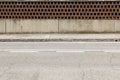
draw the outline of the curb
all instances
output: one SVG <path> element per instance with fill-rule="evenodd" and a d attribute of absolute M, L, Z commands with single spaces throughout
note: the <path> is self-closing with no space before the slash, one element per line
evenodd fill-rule
<path fill-rule="evenodd" d="M 119 42 L 120 40 L 120 34 L 9 34 L 5 35 L 0 35 L 0 42 L 47 42 L 51 41 L 49 42 L 55 42 L 53 41 L 59 42 L 63 41 L 70 42 L 76 41 L 77 43 L 77 41 L 84 42 Z"/>

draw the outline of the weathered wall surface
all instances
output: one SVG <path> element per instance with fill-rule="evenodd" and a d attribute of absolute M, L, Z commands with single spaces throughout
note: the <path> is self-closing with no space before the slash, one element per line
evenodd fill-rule
<path fill-rule="evenodd" d="M 47 20 L 41 19 L 16 19 L 18 20 L 10 19 L 0 19 L 0 33 L 104 33 L 102 32 L 107 33 L 115 33 L 120 32 L 120 21 L 118 20 L 85 20 L 73 19 L 71 20 L 67 19 L 69 20 L 65 19 L 67 20 L 59 19 L 61 20 L 55 19 L 45 19 Z M 108 1 L 106 0 L 0 0 L 1 1 Z M 115 0 L 108 0 L 111 1 L 117 1 Z"/>
<path fill-rule="evenodd" d="M 4 20 L 6 19 L 1 19 L 0 22 L 0 33 L 104 33 L 102 32 L 107 33 L 120 32 L 120 21 L 118 20 L 72 20 L 74 19 L 68 20 L 60 20 L 54 19 L 56 20 L 52 19 L 36 19 L 32 20 L 26 19 L 16 20 L 10 19 Z"/>

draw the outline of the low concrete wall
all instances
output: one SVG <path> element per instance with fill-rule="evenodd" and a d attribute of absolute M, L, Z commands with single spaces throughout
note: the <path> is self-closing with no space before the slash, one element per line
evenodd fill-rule
<path fill-rule="evenodd" d="M 28 19 L 21 20 L 23 19 L 19 20 L 7 19 L 8 20 L 2 19 L 0 21 L 0 33 L 90 33 L 88 32 L 97 33 L 104 33 L 102 32 L 107 33 L 120 32 L 120 21 L 118 20 L 56 20 L 58 19 L 52 20 L 54 19 L 46 20 L 43 19 L 39 20 L 40 19 L 32 20 L 26 20 Z"/>
<path fill-rule="evenodd" d="M 60 20 L 59 23 L 59 32 L 79 32 L 77 33 L 82 32 L 115 32 L 115 21 L 113 20 Z"/>

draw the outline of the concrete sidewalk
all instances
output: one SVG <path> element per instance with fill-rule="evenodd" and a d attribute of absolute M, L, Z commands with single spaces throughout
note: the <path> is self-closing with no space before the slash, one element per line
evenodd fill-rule
<path fill-rule="evenodd" d="M 101 41 L 105 42 L 103 41 L 114 42 L 119 42 L 120 40 L 120 34 L 1 34 L 0 37 L 0 42 L 5 42 L 9 41 L 11 42 L 16 41 L 20 42 L 19 41 L 31 42 L 34 41 L 38 42 L 41 41 L 45 42 L 43 41 L 81 41 L 85 42 L 83 41 L 87 42 L 91 42 L 89 41 L 94 42 L 94 41 L 97 42 L 95 41 L 99 42 L 103 42 Z"/>

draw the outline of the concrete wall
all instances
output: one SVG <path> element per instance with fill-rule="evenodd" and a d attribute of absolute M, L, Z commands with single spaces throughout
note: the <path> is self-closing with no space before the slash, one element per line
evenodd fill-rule
<path fill-rule="evenodd" d="M 19 20 L 7 19 L 8 20 L 4 19 L 1 19 L 0 22 L 0 33 L 104 33 L 102 32 L 107 33 L 113 33 L 113 32 L 115 33 L 120 32 L 120 21 L 118 20 L 56 20 L 58 19 L 52 20 L 54 19 L 46 20 L 43 19 L 39 20 L 40 19 L 32 20 L 27 19 L 21 20 L 23 19 Z"/>
<path fill-rule="evenodd" d="M 102 32 L 107 33 L 120 32 L 120 21 L 114 20 L 11 20 L 13 19 L 9 20 L 3 20 L 5 19 L 1 20 L 0 21 L 0 33 L 90 33 L 88 32 L 97 33 L 104 33 Z M 120 0 L 0 0 L 1 1 L 120 1 Z"/>

